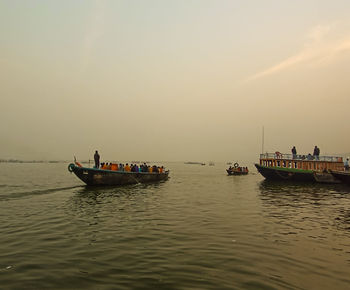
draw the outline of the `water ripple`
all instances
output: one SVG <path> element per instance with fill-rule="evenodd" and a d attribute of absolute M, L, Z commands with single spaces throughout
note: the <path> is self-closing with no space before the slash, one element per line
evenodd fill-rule
<path fill-rule="evenodd" d="M 0 197 L 0 201 L 4 200 L 13 199 L 17 199 L 27 197 L 29 197 L 33 195 L 39 195 L 48 194 L 52 193 L 57 192 L 68 190 L 76 188 L 80 188 L 83 186 L 79 185 L 77 186 L 72 186 L 56 188 L 52 188 L 40 190 L 35 190 L 27 191 L 21 192 L 23 191 L 17 192 L 13 192 L 9 194 L 1 194 Z"/>

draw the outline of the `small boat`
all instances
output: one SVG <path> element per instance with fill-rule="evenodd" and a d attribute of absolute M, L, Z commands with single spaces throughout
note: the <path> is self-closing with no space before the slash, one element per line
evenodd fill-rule
<path fill-rule="evenodd" d="M 68 171 L 73 173 L 81 180 L 88 185 L 105 185 L 112 186 L 133 184 L 144 183 L 156 182 L 168 179 L 169 170 L 161 173 L 145 172 L 132 172 L 109 170 L 94 168 L 83 167 L 80 163 L 76 164 L 72 163 L 68 167 Z"/>
<path fill-rule="evenodd" d="M 338 180 L 343 183 L 345 183 L 349 185 L 350 185 L 350 172 L 348 171 L 338 171 L 332 170 L 330 171 L 332 175 L 333 176 Z"/>
<path fill-rule="evenodd" d="M 231 168 L 231 166 L 227 169 L 226 170 L 229 176 L 230 175 L 247 175 L 248 173 L 249 172 L 247 167 L 240 167 L 238 163 L 235 163 L 233 168 L 232 166 Z"/>
<path fill-rule="evenodd" d="M 210 163 L 209 161 L 209 166 L 215 166 L 215 163 L 211 161 Z"/>
<path fill-rule="evenodd" d="M 260 154 L 260 163 L 255 165 L 259 173 L 269 180 L 280 180 L 298 182 L 307 182 L 330 183 L 339 183 L 339 180 L 334 177 L 330 172 L 335 171 L 341 171 L 344 167 L 342 157 L 330 156 L 320 156 L 316 159 L 308 158 L 304 155 L 293 156 L 292 154 L 283 154 L 279 152 L 271 153 Z"/>

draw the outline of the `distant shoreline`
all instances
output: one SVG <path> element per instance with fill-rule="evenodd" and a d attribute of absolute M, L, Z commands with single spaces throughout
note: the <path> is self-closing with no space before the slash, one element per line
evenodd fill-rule
<path fill-rule="evenodd" d="M 49 161 L 41 160 L 26 160 L 8 159 L 0 159 L 0 163 L 66 163 L 69 161 L 59 160 L 47 160 Z"/>

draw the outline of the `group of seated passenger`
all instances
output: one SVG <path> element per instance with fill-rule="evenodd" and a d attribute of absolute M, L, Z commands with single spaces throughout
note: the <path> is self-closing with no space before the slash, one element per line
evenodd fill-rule
<path fill-rule="evenodd" d="M 229 170 L 231 171 L 246 172 L 248 172 L 248 167 L 231 167 L 230 165 Z"/>
<path fill-rule="evenodd" d="M 299 159 L 303 160 L 307 159 L 308 160 L 314 160 L 315 158 L 315 156 L 314 156 L 309 153 L 308 155 L 298 155 L 297 158 L 293 158 L 295 159 Z"/>
<path fill-rule="evenodd" d="M 139 172 L 158 173 L 163 173 L 164 171 L 164 167 L 162 166 L 160 167 L 155 165 L 151 166 L 150 166 L 145 163 L 144 163 L 139 166 L 136 164 L 130 164 L 130 166 L 127 162 L 125 165 L 121 163 L 117 164 L 118 163 L 111 163 L 105 162 L 107 163 L 101 163 L 100 169 L 107 170 L 117 171 L 132 172 Z"/>

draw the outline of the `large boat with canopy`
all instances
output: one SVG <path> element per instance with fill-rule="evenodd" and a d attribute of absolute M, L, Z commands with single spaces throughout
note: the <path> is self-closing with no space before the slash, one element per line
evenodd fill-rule
<path fill-rule="evenodd" d="M 344 171 L 343 159 L 342 157 L 332 156 L 321 156 L 303 155 L 283 154 L 279 152 L 269 153 L 260 154 L 260 163 L 255 165 L 259 173 L 267 179 L 272 180 L 295 181 L 330 183 L 338 183 L 341 182 L 330 173 L 333 171 Z"/>

